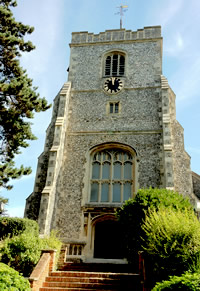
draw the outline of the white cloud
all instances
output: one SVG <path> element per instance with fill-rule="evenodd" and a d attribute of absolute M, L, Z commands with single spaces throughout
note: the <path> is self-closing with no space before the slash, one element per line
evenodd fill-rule
<path fill-rule="evenodd" d="M 183 3 L 183 0 L 175 0 L 177 1 L 171 0 L 167 0 L 169 1 L 163 1 L 164 5 L 160 7 L 159 6 L 159 11 L 156 11 L 156 17 L 159 24 L 160 22 L 163 28 L 167 26 L 175 17 L 178 13 L 182 7 Z"/>
<path fill-rule="evenodd" d="M 24 206 L 12 207 L 7 206 L 6 209 L 7 210 L 6 214 L 10 217 L 18 217 L 23 218 L 24 214 Z"/>
<path fill-rule="evenodd" d="M 184 47 L 183 43 L 184 45 L 183 40 L 183 39 L 180 34 L 178 34 L 176 40 L 177 48 L 182 49 L 183 49 L 183 45 Z"/>
<path fill-rule="evenodd" d="M 167 54 L 173 56 L 179 56 L 182 51 L 183 51 L 185 46 L 183 37 L 182 36 L 180 32 L 175 32 L 177 33 L 173 34 L 172 38 L 166 42 L 166 45 L 164 47 L 164 52 L 165 56 Z"/>

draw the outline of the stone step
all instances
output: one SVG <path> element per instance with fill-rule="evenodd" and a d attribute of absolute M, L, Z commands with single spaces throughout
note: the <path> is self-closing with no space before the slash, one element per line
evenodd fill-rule
<path fill-rule="evenodd" d="M 123 285 L 117 282 L 107 283 L 92 283 L 74 282 L 44 282 L 43 285 L 43 287 L 52 287 L 56 288 L 58 287 L 77 288 L 82 289 L 80 288 L 95 290 L 116 290 L 116 289 L 124 286 L 124 283 Z M 128 285 L 128 283 L 126 284 L 126 288 L 130 288 L 131 286 L 130 281 Z"/>
<path fill-rule="evenodd" d="M 47 277 L 44 283 L 42 288 L 40 288 L 40 291 L 60 290 L 78 290 L 82 291 L 91 290 L 104 290 L 108 291 L 127 290 L 131 290 L 140 291 L 140 279 L 138 274 L 122 273 L 112 273 L 100 272 L 102 273 L 92 272 L 60 271 L 56 271 L 51 273 L 49 277 Z"/>
<path fill-rule="evenodd" d="M 96 290 L 94 289 L 77 288 L 65 288 L 55 287 L 57 288 L 53 287 L 42 287 L 38 290 L 43 291 L 68 291 L 66 290 L 75 291 L 87 291 Z M 124 289 L 125 287 L 122 289 L 115 289 L 117 290 L 111 289 L 112 290 L 107 289 L 106 291 L 125 291 L 123 290 L 132 291 L 137 291 L 141 289 Z M 104 291 L 105 289 L 100 290 L 99 288 L 98 291 Z"/>
<path fill-rule="evenodd" d="M 134 267 L 127 264 L 97 263 L 83 263 L 67 262 L 57 271 L 51 272 L 43 284 L 43 287 L 38 290 L 43 291 L 63 291 L 67 290 L 82 291 L 89 291 L 93 290 L 104 291 L 102 290 L 109 291 L 141 291 L 140 277 L 136 270 L 134 274 Z"/>
<path fill-rule="evenodd" d="M 72 282 L 95 283 L 107 283 L 118 282 L 116 281 L 121 279 L 116 279 L 96 277 L 47 277 L 46 280 L 46 282 Z M 126 281 L 126 279 L 123 280 Z"/>
<path fill-rule="evenodd" d="M 101 263 L 80 263 L 66 262 L 58 269 L 61 271 L 80 271 L 99 272 L 105 272 L 124 273 L 138 273 L 138 266 L 134 265 L 125 264 L 121 264 Z"/>
<path fill-rule="evenodd" d="M 87 289 L 81 288 L 82 289 L 78 288 L 62 288 L 56 287 L 58 288 L 52 287 L 42 287 L 38 290 L 43 291 L 64 291 L 68 290 L 77 291 L 91 291 L 91 289 Z M 113 290 L 106 290 L 109 291 L 115 291 Z"/>
<path fill-rule="evenodd" d="M 93 290 L 104 291 L 104 290 L 109 291 L 142 291 L 142 288 L 140 286 L 136 285 L 135 286 L 129 287 L 126 286 L 113 288 L 111 289 L 104 289 L 106 288 L 101 289 L 97 289 L 94 287 L 87 288 L 81 287 L 42 287 L 38 290 L 41 291 L 65 291 L 69 290 L 74 291 L 89 291 Z"/>
<path fill-rule="evenodd" d="M 139 276 L 138 274 L 130 273 L 122 273 L 104 272 L 92 272 L 74 271 L 53 271 L 52 273 L 51 271 L 50 277 L 84 277 L 107 278 L 127 278 L 127 279 L 134 276 Z"/>

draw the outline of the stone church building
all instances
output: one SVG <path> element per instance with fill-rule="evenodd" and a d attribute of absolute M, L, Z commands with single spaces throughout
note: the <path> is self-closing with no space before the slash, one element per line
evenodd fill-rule
<path fill-rule="evenodd" d="M 27 198 L 25 217 L 37 220 L 39 224 L 41 234 L 48 234 L 52 228 L 59 230 L 62 240 L 67 246 L 67 259 L 80 259 L 84 262 L 107 261 L 113 260 L 124 261 L 120 252 L 120 247 L 117 243 L 119 234 L 115 216 L 116 209 L 121 206 L 124 201 L 135 196 L 138 189 L 152 187 L 172 189 L 190 197 L 191 201 L 195 204 L 200 196 L 200 176 L 190 171 L 190 157 L 184 148 L 183 128 L 176 119 L 175 95 L 167 80 L 162 74 L 162 39 L 160 26 L 154 26 L 134 31 L 122 29 L 116 30 L 107 30 L 98 34 L 83 32 L 72 33 L 70 61 L 68 79 L 54 100 L 52 119 L 47 130 L 44 151 L 39 157 L 34 189 L 33 193 Z"/>

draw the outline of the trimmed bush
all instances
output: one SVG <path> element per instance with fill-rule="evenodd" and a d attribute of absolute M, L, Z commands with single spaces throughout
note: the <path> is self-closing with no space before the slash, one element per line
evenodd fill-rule
<path fill-rule="evenodd" d="M 160 281 L 169 277 L 169 275 L 176 275 L 180 276 L 183 272 L 190 270 L 194 272 L 199 268 L 200 248 L 200 224 L 195 214 L 187 210 L 179 210 L 175 211 L 171 208 L 167 209 L 162 207 L 159 211 L 153 210 L 146 217 L 142 228 L 144 231 L 143 242 L 143 246 L 145 253 L 147 256 L 152 274 L 156 281 Z"/>
<path fill-rule="evenodd" d="M 186 272 L 186 273 L 179 277 L 177 276 L 171 276 L 169 280 L 167 281 L 163 281 L 161 282 L 156 284 L 156 286 L 151 290 L 154 291 L 170 291 L 168 290 L 175 291 L 179 290 L 186 291 L 195 291 L 200 290 L 200 273 L 192 273 Z"/>
<path fill-rule="evenodd" d="M 123 231 L 123 242 L 124 252 L 126 257 L 130 263 L 138 262 L 138 256 L 137 258 L 138 251 L 142 250 L 141 246 L 143 242 L 141 238 L 144 234 L 141 227 L 145 218 L 146 213 L 151 209 L 155 209 L 156 211 L 161 207 L 167 208 L 170 207 L 175 210 L 181 210 L 188 209 L 192 214 L 193 212 L 192 207 L 188 199 L 183 197 L 182 195 L 176 192 L 165 189 L 151 189 L 140 189 L 137 193 L 135 199 L 131 199 L 125 202 L 123 206 L 117 211 L 116 215 L 119 221 Z"/>
<path fill-rule="evenodd" d="M 0 218 L 0 240 L 3 239 L 5 239 L 7 237 L 11 237 L 22 234 L 24 231 L 28 231 L 32 233 L 37 236 L 38 236 L 39 232 L 39 230 L 37 222 L 33 220 L 20 218 L 1 217 Z"/>
<path fill-rule="evenodd" d="M 19 274 L 18 272 L 13 269 L 2 263 L 0 263 L 0 290 L 9 291 L 18 291 L 16 290 L 25 291 L 31 291 L 30 285 L 27 279 L 26 279 L 20 275 Z"/>
<path fill-rule="evenodd" d="M 43 247 L 41 239 L 33 234 L 28 232 L 25 232 L 21 234 L 21 235 L 10 238 L 5 239 L 3 243 L 3 245 L 0 250 L 0 257 L 1 255 L 0 261 L 8 265 L 24 275 L 26 277 L 30 275 L 35 265 L 36 265 L 40 258 L 41 252 L 42 247 Z"/>

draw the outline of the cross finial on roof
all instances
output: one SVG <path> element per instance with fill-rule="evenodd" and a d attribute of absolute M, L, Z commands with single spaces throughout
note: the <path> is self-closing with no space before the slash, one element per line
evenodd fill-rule
<path fill-rule="evenodd" d="M 124 14 L 123 13 L 127 11 L 126 7 L 127 8 L 129 7 L 126 5 L 122 5 L 122 4 L 118 7 L 116 8 L 119 8 L 119 12 L 115 14 L 119 14 L 120 16 L 120 29 L 122 29 L 122 18 Z"/>

